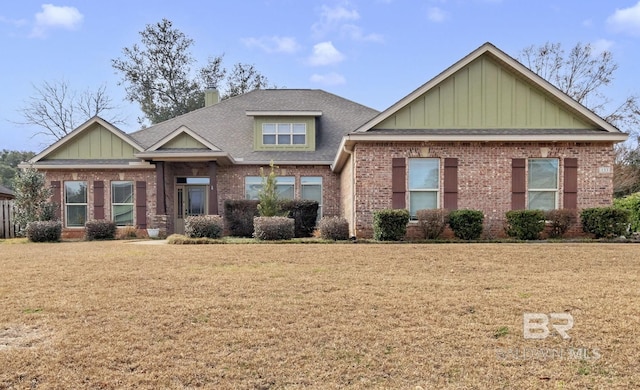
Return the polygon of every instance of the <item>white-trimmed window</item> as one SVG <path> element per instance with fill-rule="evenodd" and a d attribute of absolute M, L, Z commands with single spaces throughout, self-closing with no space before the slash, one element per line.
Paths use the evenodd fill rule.
<path fill-rule="evenodd" d="M 301 199 L 309 200 L 313 200 L 318 202 L 318 219 L 322 218 L 322 208 L 323 204 L 322 200 L 323 196 L 322 183 L 322 177 L 318 176 L 304 176 L 300 178 L 301 192 Z"/>
<path fill-rule="evenodd" d="M 307 129 L 305 123 L 264 123 L 262 126 L 262 135 L 263 145 L 306 145 L 307 141 L 306 139 Z"/>
<path fill-rule="evenodd" d="M 83 181 L 66 181 L 64 184 L 65 219 L 66 227 L 84 227 L 87 217 L 87 182 Z"/>
<path fill-rule="evenodd" d="M 409 158 L 408 178 L 409 200 L 409 209 L 411 217 L 415 218 L 418 210 L 423 209 L 437 209 L 439 206 L 440 174 L 440 159 L 436 158 Z"/>
<path fill-rule="evenodd" d="M 528 160 L 528 209 L 533 209 L 548 210 L 557 208 L 558 192 L 558 159 L 552 158 L 536 158 Z"/>
<path fill-rule="evenodd" d="M 295 191 L 295 177 L 291 176 L 280 176 L 276 178 L 276 189 L 279 199 L 294 199 Z M 263 179 L 259 176 L 247 176 L 245 179 L 245 199 L 252 199 L 257 200 L 259 191 L 263 188 Z"/>
<path fill-rule="evenodd" d="M 132 181 L 111 181 L 111 194 L 112 218 L 117 226 L 122 226 L 133 225 L 134 221 L 134 185 Z"/>

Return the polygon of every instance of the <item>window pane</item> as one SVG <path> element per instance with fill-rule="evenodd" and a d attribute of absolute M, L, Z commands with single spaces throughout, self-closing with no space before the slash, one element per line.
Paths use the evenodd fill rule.
<path fill-rule="evenodd" d="M 67 221 L 66 225 L 70 227 L 83 227 L 86 221 L 86 205 L 67 205 Z"/>
<path fill-rule="evenodd" d="M 302 145 L 306 144 L 306 136 L 304 135 L 294 135 L 293 138 L 293 144 L 298 145 Z"/>
<path fill-rule="evenodd" d="M 65 182 L 65 193 L 66 203 L 87 203 L 86 190 L 86 183 L 82 181 L 72 181 L 68 182 Z"/>
<path fill-rule="evenodd" d="M 245 179 L 245 198 L 249 199 L 258 200 L 258 193 L 262 187 L 262 181 L 261 177 L 253 176 L 246 176 Z"/>
<path fill-rule="evenodd" d="M 133 203 L 133 182 L 112 182 L 112 203 Z"/>
<path fill-rule="evenodd" d="M 277 125 L 278 131 L 277 129 L 278 134 L 290 134 L 291 132 L 291 124 L 287 123 L 280 123 L 282 124 L 277 124 Z"/>
<path fill-rule="evenodd" d="M 133 225 L 133 205 L 117 205 L 113 207 L 113 219 L 117 226 Z"/>
<path fill-rule="evenodd" d="M 547 210 L 551 210 L 556 208 L 556 191 L 529 191 L 529 209 L 534 210 L 532 209 Z"/>
<path fill-rule="evenodd" d="M 438 192 L 434 191 L 418 191 L 414 192 L 410 192 L 410 215 L 415 218 L 417 210 L 424 209 L 436 209 L 438 205 L 437 204 L 437 196 Z"/>
<path fill-rule="evenodd" d="M 528 189 L 556 189 L 558 184 L 558 159 L 530 159 L 529 162 Z"/>
<path fill-rule="evenodd" d="M 282 145 L 291 144 L 291 136 L 289 135 L 278 135 L 278 144 Z"/>
<path fill-rule="evenodd" d="M 439 189 L 439 159 L 416 158 L 414 159 L 409 159 L 409 190 L 418 189 Z"/>
<path fill-rule="evenodd" d="M 312 200 L 316 200 L 320 205 L 322 202 L 322 189 L 321 185 L 304 185 L 301 189 L 301 199 Z"/>
<path fill-rule="evenodd" d="M 289 176 L 285 176 L 281 177 L 276 177 L 276 189 L 279 198 L 284 199 L 294 199 L 294 189 L 295 177 Z"/>
<path fill-rule="evenodd" d="M 274 145 L 276 142 L 276 136 L 274 135 L 263 135 L 263 144 L 266 145 Z"/>
<path fill-rule="evenodd" d="M 272 123 L 265 123 L 267 124 L 263 124 L 263 134 L 275 134 L 276 132 L 276 125 Z"/>
<path fill-rule="evenodd" d="M 306 134 L 306 124 L 293 124 L 293 133 L 296 134 Z"/>
<path fill-rule="evenodd" d="M 278 196 L 279 199 L 294 199 L 294 186 L 292 185 L 286 184 L 288 185 L 284 185 L 276 184 L 276 189 Z"/>

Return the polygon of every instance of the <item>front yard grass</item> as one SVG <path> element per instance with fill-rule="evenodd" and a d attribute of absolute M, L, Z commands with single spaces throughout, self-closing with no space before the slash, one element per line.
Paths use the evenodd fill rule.
<path fill-rule="evenodd" d="M 640 250 L 633 244 L 570 244 L 566 243 L 401 245 L 368 244 L 248 245 L 140 245 L 121 241 L 10 245 L 0 244 L 0 388 L 81 388 L 104 389 L 135 388 L 231 388 L 268 389 L 297 388 L 426 388 L 636 388 L 640 386 Z M 523 338 L 523 313 L 568 313 L 575 319 L 567 341 L 551 329 L 548 339 L 532 340 Z"/>

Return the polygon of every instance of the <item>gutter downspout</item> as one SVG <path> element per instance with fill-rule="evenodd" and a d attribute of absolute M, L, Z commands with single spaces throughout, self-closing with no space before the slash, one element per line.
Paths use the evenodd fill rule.
<path fill-rule="evenodd" d="M 352 162 L 351 167 L 351 174 L 352 196 L 351 201 L 352 205 L 351 210 L 351 218 L 353 222 L 353 226 L 350 233 L 353 238 L 357 237 L 357 232 L 356 228 L 357 224 L 356 217 L 356 209 L 355 196 L 356 188 L 355 183 L 356 185 L 355 170 L 355 159 L 353 150 L 349 151 L 345 143 L 343 147 L 343 151 L 348 154 L 351 158 Z"/>

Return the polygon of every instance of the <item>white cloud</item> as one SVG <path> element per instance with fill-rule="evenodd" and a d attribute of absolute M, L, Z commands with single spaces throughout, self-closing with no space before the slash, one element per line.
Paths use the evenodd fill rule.
<path fill-rule="evenodd" d="M 42 4 L 42 11 L 35 14 L 35 25 L 32 31 L 32 36 L 37 37 L 42 37 L 46 35 L 47 30 L 57 28 L 61 28 L 69 30 L 74 30 L 78 28 L 83 21 L 84 17 L 77 8 L 68 6 L 57 6 L 50 4 Z"/>
<path fill-rule="evenodd" d="M 600 54 L 605 51 L 610 51 L 614 44 L 614 41 L 612 41 L 604 39 L 600 39 L 591 43 L 592 55 L 596 55 Z"/>
<path fill-rule="evenodd" d="M 333 86 L 338 85 L 342 85 L 346 83 L 345 77 L 337 73 L 334 72 L 326 74 L 313 74 L 309 80 L 314 83 Z"/>
<path fill-rule="evenodd" d="M 438 23 L 443 22 L 447 17 L 447 15 L 445 11 L 438 7 L 430 7 L 427 11 L 427 17 L 430 21 Z"/>
<path fill-rule="evenodd" d="M 0 15 L 0 23 L 12 25 L 15 27 L 19 27 L 23 26 L 28 23 L 28 21 L 24 19 L 17 19 L 19 20 L 14 19 L 10 19 Z"/>
<path fill-rule="evenodd" d="M 333 31 L 339 30 L 342 23 L 358 20 L 360 16 L 356 9 L 348 9 L 341 5 L 338 5 L 334 7 L 323 5 L 320 12 L 320 21 L 312 25 L 312 31 L 317 38 L 323 37 L 330 32 Z"/>
<path fill-rule="evenodd" d="M 381 43 L 385 41 L 382 35 L 373 33 L 368 34 L 364 34 L 364 33 L 361 27 L 351 24 L 347 24 L 342 27 L 342 32 L 351 39 L 355 41 L 372 42 Z"/>
<path fill-rule="evenodd" d="M 640 35 L 640 1 L 635 5 L 628 8 L 618 9 L 610 16 L 607 19 L 607 23 L 613 31 L 625 33 L 633 35 Z"/>
<path fill-rule="evenodd" d="M 361 17 L 358 11 L 348 6 L 348 3 L 343 3 L 346 5 L 337 5 L 334 7 L 323 5 L 320 10 L 320 20 L 312 25 L 312 32 L 315 39 L 322 39 L 332 33 L 338 33 L 342 37 L 361 42 L 383 42 L 383 37 L 379 34 L 371 33 L 365 34 L 362 28 L 356 23 Z"/>
<path fill-rule="evenodd" d="M 256 47 L 268 53 L 294 53 L 299 50 L 300 47 L 295 38 L 290 37 L 270 36 L 272 37 L 246 38 L 241 41 L 248 47 Z"/>
<path fill-rule="evenodd" d="M 323 42 L 316 44 L 313 48 L 313 52 L 309 59 L 309 64 L 313 66 L 322 66 L 336 64 L 344 60 L 344 55 L 337 50 L 329 40 L 328 42 Z"/>

